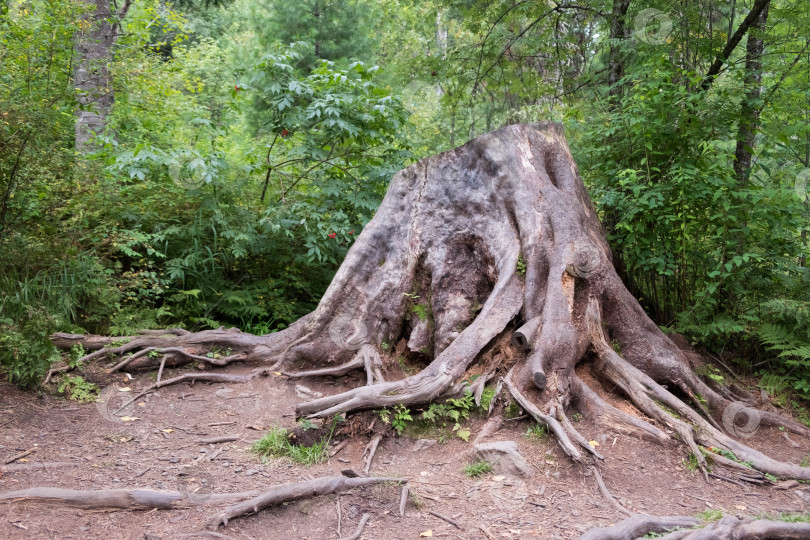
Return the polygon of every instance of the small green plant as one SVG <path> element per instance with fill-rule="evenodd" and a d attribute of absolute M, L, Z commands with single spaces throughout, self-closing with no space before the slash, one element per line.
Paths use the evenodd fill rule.
<path fill-rule="evenodd" d="M 516 269 L 517 274 L 521 276 L 525 276 L 526 274 L 526 266 L 525 261 L 522 256 L 523 255 L 519 255 L 517 262 Z"/>
<path fill-rule="evenodd" d="M 431 403 L 418 419 L 420 424 L 424 427 L 430 427 L 445 430 L 449 428 L 453 433 L 464 441 L 468 441 L 471 431 L 461 423 L 469 418 L 470 412 L 474 407 L 474 397 L 468 391 L 462 398 L 447 399 L 444 403 Z M 390 423 L 400 436 L 408 426 L 416 423 L 409 409 L 401 403 L 391 409 L 385 408 L 376 411 L 384 423 Z M 444 441 L 445 433 L 439 437 L 440 442 Z"/>
<path fill-rule="evenodd" d="M 70 369 L 75 369 L 81 365 L 80 359 L 85 356 L 85 350 L 82 344 L 77 344 L 72 347 L 69 355 L 67 361 L 68 365 Z"/>
<path fill-rule="evenodd" d="M 57 392 L 64 393 L 72 400 L 82 403 L 88 403 L 95 402 L 99 394 L 99 389 L 97 385 L 86 381 L 80 376 L 73 377 L 63 376 L 60 380 L 57 386 Z"/>
<path fill-rule="evenodd" d="M 486 461 L 477 461 L 479 462 L 471 463 L 465 466 L 464 471 L 467 476 L 472 478 L 479 477 L 492 471 L 492 464 Z"/>
<path fill-rule="evenodd" d="M 611 348 L 617 353 L 615 354 L 621 355 L 622 351 L 622 348 L 620 342 L 614 339 L 611 343 Z"/>
<path fill-rule="evenodd" d="M 681 418 L 680 414 L 671 408 L 657 400 L 654 400 L 657 405 L 663 410 L 671 416 L 677 419 Z"/>
<path fill-rule="evenodd" d="M 480 409 L 484 412 L 488 412 L 490 405 L 495 397 L 495 388 L 489 385 L 486 385 L 481 395 L 480 404 Z"/>
<path fill-rule="evenodd" d="M 391 348 L 389 343 L 384 341 L 383 340 L 380 347 L 383 352 L 388 352 L 390 349 Z"/>
<path fill-rule="evenodd" d="M 577 412 L 578 413 L 574 413 L 572 417 L 573 422 L 578 423 L 583 419 L 583 415 L 581 413 Z"/>
<path fill-rule="evenodd" d="M 431 422 L 444 428 L 448 427 L 448 422 L 453 422 L 452 430 L 460 438 L 467 442 L 471 433 L 469 429 L 462 426 L 462 422 L 468 419 L 470 412 L 474 407 L 474 397 L 468 390 L 463 397 L 447 399 L 445 403 L 432 403 L 427 410 L 423 412 L 422 418 Z"/>
<path fill-rule="evenodd" d="M 547 440 L 548 436 L 548 430 L 547 426 L 543 425 L 536 424 L 529 427 L 526 432 L 525 436 L 529 439 L 543 442 Z"/>
<path fill-rule="evenodd" d="M 411 307 L 413 311 L 422 321 L 426 321 L 428 318 L 428 306 L 423 304 L 417 304 Z"/>
<path fill-rule="evenodd" d="M 710 452 L 721 455 L 726 458 L 741 464 L 751 469 L 754 468 L 752 463 L 743 461 L 738 458 L 734 453 L 726 450 L 714 447 L 709 447 L 708 450 Z M 701 446 L 701 451 L 705 454 L 707 453 Z"/>
<path fill-rule="evenodd" d="M 398 364 L 403 373 L 407 375 L 412 375 L 417 371 L 414 367 L 409 365 L 406 361 L 404 356 L 398 356 L 397 359 Z"/>
<path fill-rule="evenodd" d="M 719 384 L 725 384 L 725 378 L 720 370 L 714 366 L 709 364 L 706 364 L 695 369 L 695 373 L 710 379 L 715 382 Z"/>
<path fill-rule="evenodd" d="M 411 502 L 415 508 L 420 509 L 420 510 L 424 507 L 425 503 L 424 499 L 421 498 L 416 492 L 412 491 L 411 490 L 410 498 Z"/>
<path fill-rule="evenodd" d="M 702 520 L 705 522 L 711 522 L 720 520 L 723 516 L 723 512 L 717 509 L 709 508 L 695 515 L 697 518 Z"/>
<path fill-rule="evenodd" d="M 778 482 L 780 479 L 776 476 L 769 473 L 765 473 L 765 475 L 766 479 L 772 482 Z"/>
<path fill-rule="evenodd" d="M 810 466 L 810 454 L 807 454 L 802 460 L 800 463 L 801 468 L 802 467 L 806 467 Z"/>
<path fill-rule="evenodd" d="M 522 414 L 522 410 L 518 403 L 513 400 L 511 400 L 507 406 L 505 410 L 505 415 L 507 419 L 516 418 Z"/>
<path fill-rule="evenodd" d="M 334 433 L 335 427 L 340 418 L 336 416 L 332 423 L 329 434 L 319 442 L 311 446 L 300 446 L 289 443 L 288 430 L 279 426 L 273 427 L 269 433 L 251 445 L 251 450 L 266 459 L 270 457 L 286 457 L 298 463 L 309 466 L 324 462 L 327 458 L 327 447 Z M 301 426 L 305 429 L 315 428 L 310 421 L 304 420 L 310 424 Z"/>
<path fill-rule="evenodd" d="M 700 465 L 698 459 L 696 455 L 691 452 L 688 457 L 684 462 L 685 466 L 689 472 L 694 473 L 698 470 Z"/>
<path fill-rule="evenodd" d="M 800 522 L 810 522 L 810 513 L 806 512 L 798 513 L 781 512 L 774 516 L 766 513 L 756 516 L 756 519 L 764 519 L 774 521 L 779 521 L 791 523 Z"/>
<path fill-rule="evenodd" d="M 408 408 L 402 404 L 397 404 L 393 410 L 393 415 L 391 421 L 392 427 L 396 430 L 398 435 L 401 435 L 408 422 L 414 421 Z"/>
<path fill-rule="evenodd" d="M 429 304 L 422 304 L 418 303 L 420 296 L 415 293 L 402 293 L 409 301 L 411 305 L 411 310 L 423 321 L 427 321 L 430 315 L 429 308 Z"/>

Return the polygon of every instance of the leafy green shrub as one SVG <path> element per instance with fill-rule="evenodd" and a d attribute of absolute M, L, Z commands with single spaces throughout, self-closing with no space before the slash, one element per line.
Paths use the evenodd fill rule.
<path fill-rule="evenodd" d="M 57 328 L 57 323 L 54 317 L 45 309 L 32 306 L 26 306 L 22 316 L 15 322 L 11 319 L 0 319 L 0 362 L 10 381 L 22 388 L 31 388 L 40 382 L 47 372 L 51 364 L 59 359 L 60 355 L 48 338 L 49 334 Z"/>
<path fill-rule="evenodd" d="M 88 403 L 95 402 L 99 394 L 100 389 L 93 383 L 88 382 L 79 376 L 62 376 L 59 381 L 57 387 L 58 392 L 64 393 L 72 400 L 82 403 Z"/>
<path fill-rule="evenodd" d="M 810 345 L 810 302 L 798 300 L 776 299 L 763 303 L 763 318 L 771 322 L 764 323 L 756 330 L 756 334 L 769 351 L 777 354 L 768 370 L 761 372 L 763 378 L 761 383 L 768 393 L 776 395 L 790 388 L 805 398 L 810 398 Z"/>
<path fill-rule="evenodd" d="M 409 427 L 418 423 L 417 429 L 438 429 L 444 431 L 449 430 L 464 441 L 468 441 L 471 434 L 469 428 L 463 425 L 475 407 L 473 394 L 467 392 L 463 397 L 449 399 L 442 403 L 435 402 L 430 404 L 427 409 L 423 410 L 421 415 L 415 419 L 408 408 L 402 404 L 398 404 L 391 409 L 386 408 L 376 411 L 384 423 L 390 423 L 400 436 Z M 442 433 L 440 440 L 445 437 Z"/>

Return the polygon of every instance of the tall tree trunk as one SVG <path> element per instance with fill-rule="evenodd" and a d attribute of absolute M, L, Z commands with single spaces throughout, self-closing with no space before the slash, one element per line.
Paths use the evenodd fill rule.
<path fill-rule="evenodd" d="M 119 20 L 125 16 L 130 6 L 130 0 L 126 0 L 119 12 L 111 9 L 110 0 L 93 0 L 87 3 L 95 4 L 95 10 L 89 13 L 86 21 L 90 28 L 79 35 L 75 45 L 77 59 L 74 70 L 74 84 L 77 89 L 77 96 L 79 107 L 76 114 L 75 133 L 75 147 L 80 153 L 92 150 L 94 146 L 92 140 L 95 135 L 103 132 L 114 101 L 114 94 L 109 72 L 109 65 L 112 60 L 113 48 L 120 30 Z"/>
<path fill-rule="evenodd" d="M 756 134 L 762 105 L 760 99 L 762 88 L 762 56 L 764 49 L 764 41 L 769 10 L 769 5 L 765 5 L 753 23 L 749 32 L 747 41 L 744 86 L 745 90 L 741 105 L 736 147 L 734 169 L 738 185 L 745 185 L 748 181 L 750 174 L 752 157 Z"/>
<path fill-rule="evenodd" d="M 624 75 L 624 43 L 618 43 L 628 38 L 628 31 L 626 19 L 631 0 L 614 0 L 612 12 L 610 18 L 610 40 L 608 74 L 609 94 L 611 98 L 612 106 L 615 106 L 615 102 L 621 94 L 621 89 L 618 83 Z"/>

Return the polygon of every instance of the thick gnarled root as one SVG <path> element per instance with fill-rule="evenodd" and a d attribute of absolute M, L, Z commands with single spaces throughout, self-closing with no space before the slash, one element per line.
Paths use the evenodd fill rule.
<path fill-rule="evenodd" d="M 663 540 L 703 540 L 707 539 L 720 540 L 765 540 L 769 539 L 796 540 L 810 538 L 810 523 L 788 523 L 761 519 L 755 520 L 733 516 L 727 516 L 716 522 L 702 526 L 700 520 L 685 516 L 659 517 L 644 515 L 635 515 L 611 527 L 592 529 L 580 537 L 579 540 L 634 540 L 653 533 Z"/>
<path fill-rule="evenodd" d="M 236 518 L 257 513 L 263 508 L 307 497 L 314 497 L 333 493 L 356 487 L 385 483 L 400 485 L 407 482 L 407 479 L 397 478 L 384 478 L 332 476 L 296 483 L 279 485 L 255 497 L 230 507 L 215 516 L 209 523 L 209 529 L 216 530 L 222 525 L 227 526 L 230 521 Z"/>

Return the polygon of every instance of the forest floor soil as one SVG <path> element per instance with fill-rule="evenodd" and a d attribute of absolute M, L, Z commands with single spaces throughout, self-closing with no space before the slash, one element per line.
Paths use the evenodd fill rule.
<path fill-rule="evenodd" d="M 7 383 L 0 383 L 0 458 L 4 462 L 26 450 L 37 449 L 15 463 L 71 462 L 73 466 L 0 474 L 0 493 L 41 486 L 88 490 L 140 487 L 206 494 L 265 490 L 277 484 L 340 474 L 343 469 L 363 470 L 362 453 L 372 434 L 358 433 L 344 449 L 324 463 L 309 468 L 282 458 L 264 461 L 249 448 L 273 426 L 295 427 L 296 382 L 274 375 L 244 384 L 183 384 L 167 387 L 134 402 L 124 421 L 108 414 L 115 404 L 153 383 L 155 374 L 97 374 L 107 383 L 101 403 L 81 404 L 44 394 L 22 392 Z M 400 487 L 385 484 L 353 489 L 345 493 L 305 499 L 262 510 L 254 515 L 232 521 L 218 533 L 234 539 L 338 539 L 338 502 L 339 498 L 341 537 L 351 536 L 364 513 L 372 515 L 361 537 L 369 539 L 399 539 L 437 537 L 473 539 L 511 538 L 574 539 L 590 528 L 611 525 L 625 518 L 599 494 L 595 479 L 584 467 L 568 460 L 553 438 L 527 438 L 528 420 L 509 421 L 486 442 L 512 439 L 535 472 L 530 481 L 490 474 L 477 478 L 466 477 L 464 467 L 474 461 L 472 445 L 446 431 L 444 439 L 428 445 L 408 436 L 386 437 L 378 449 L 368 475 L 406 477 L 420 508 L 409 501 L 404 517 L 399 516 Z M 682 446 L 662 446 L 600 429 L 585 417 L 576 428 L 590 440 L 597 441 L 605 459 L 601 469 L 607 487 L 626 509 L 653 515 L 695 515 L 710 510 L 754 516 L 807 511 L 810 485 L 781 490 L 771 485 L 736 485 L 716 478 L 707 483 L 699 472 L 690 472 Z M 0 503 L 0 539 L 39 538 L 171 539 L 205 530 L 209 520 L 222 507 L 200 506 L 167 510 L 127 511 L 88 510 L 24 500 Z M 779 430 L 762 427 L 746 443 L 780 460 L 800 463 L 810 452 L 810 440 L 792 434 L 793 447 Z M 309 389 L 326 395 L 355 380 L 350 376 L 339 379 L 323 378 L 303 382 Z M 235 435 L 236 442 L 200 445 L 199 439 Z M 470 423 L 473 440 L 486 419 L 473 413 Z M 427 512 L 433 511 L 456 521 L 463 530 Z M 250 373 L 248 366 L 231 366 L 230 373 Z M 183 371 L 167 369 L 166 378 Z M 422 434 L 432 440 L 441 434 Z"/>

